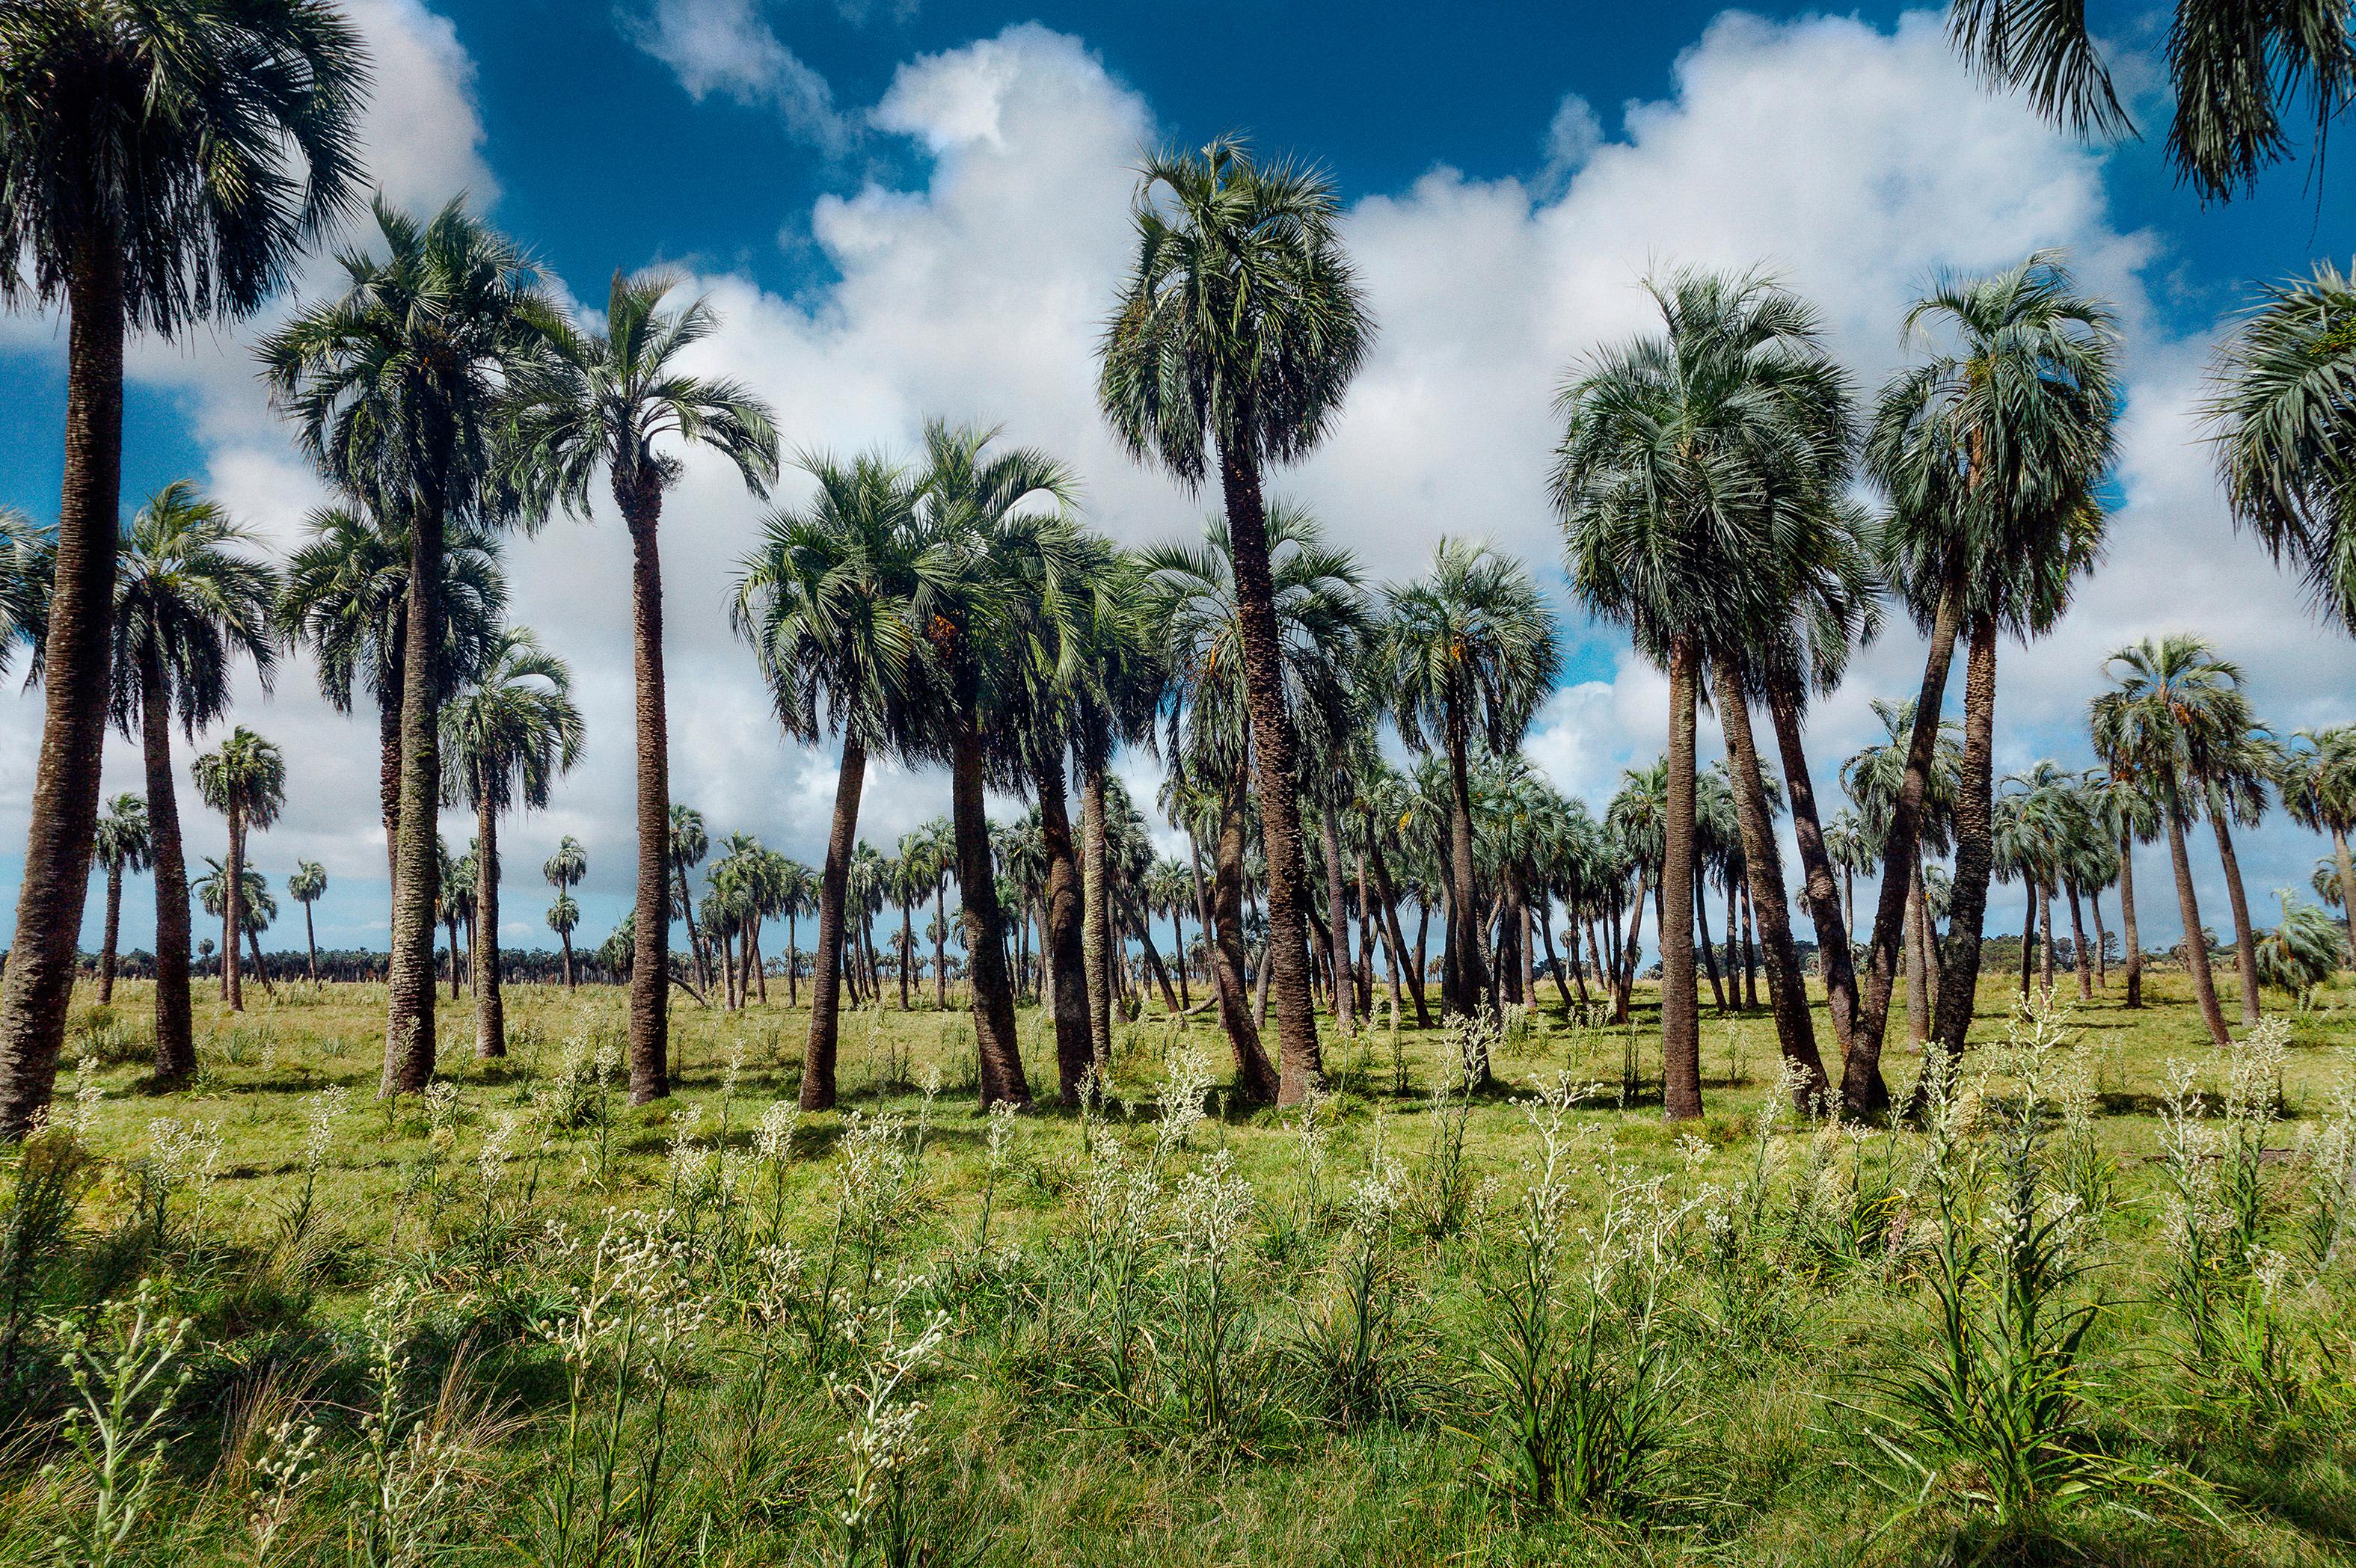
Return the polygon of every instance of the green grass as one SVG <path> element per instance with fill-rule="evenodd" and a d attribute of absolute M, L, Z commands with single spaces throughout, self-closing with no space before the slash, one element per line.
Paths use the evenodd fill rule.
<path fill-rule="evenodd" d="M 301 1562 L 1223 1563 L 2046 1562 L 2206 1564 L 2356 1562 L 2350 1245 L 2325 1266 L 2308 1246 L 2317 1138 L 2330 1134 L 2356 1037 L 2356 992 L 2329 990 L 2291 1025 L 2263 1161 L 2262 1254 L 2216 1262 L 2205 1286 L 2237 1302 L 2263 1276 L 2270 1402 L 2188 1342 L 2170 1280 L 2169 1172 L 2224 1172 L 2230 1161 L 2160 1159 L 2169 1062 L 2194 1061 L 2212 1127 L 2227 1083 L 2178 974 L 2157 974 L 2139 1013 L 2097 997 L 2048 1056 L 2033 1162 L 2043 1194 L 2098 1167 L 2111 1196 L 2064 1238 L 2077 1273 L 2058 1304 L 2100 1306 L 2079 1362 L 2039 1362 L 2072 1390 L 2055 1451 L 2102 1478 L 2001 1520 L 1984 1504 L 1986 1456 L 1932 1449 L 1901 1415 L 1890 1381 L 1934 1350 L 1940 1191 L 1971 1188 L 1969 1233 L 1992 1233 L 2004 1116 L 2023 1104 L 2003 1048 L 2013 987 L 1986 983 L 1964 1094 L 1981 1112 L 1945 1156 L 1920 1131 L 1838 1127 L 1779 1108 L 1771 1019 L 1704 1014 L 1705 1120 L 1663 1126 L 1653 1016 L 1628 1031 L 1576 1028 L 1547 1006 L 1498 1047 L 1493 1086 L 1435 1104 L 1452 1039 L 1407 1029 L 1326 1047 L 1336 1093 L 1315 1120 L 1225 1105 L 1225 1041 L 1207 1021 L 1121 1023 L 1093 1150 L 1082 1115 L 1053 1108 L 1053 1041 L 1030 1010 L 1021 1029 L 1039 1111 L 1001 1127 L 976 1112 L 965 1015 L 885 1008 L 844 1019 L 841 1110 L 801 1117 L 782 1168 L 757 1152 L 763 1115 L 795 1095 L 806 1011 L 675 1012 L 676 1097 L 635 1109 L 594 1065 L 623 1045 L 619 991 L 510 988 L 510 1057 L 475 1061 L 470 1008 L 442 1003 L 443 1103 L 378 1103 L 381 987 L 287 988 L 235 1020 L 200 999 L 201 1076 L 190 1092 L 148 1093 L 145 987 L 77 1006 L 55 1122 L 0 1178 L 10 1224 L 34 1240 L 0 1262 L 0 1304 L 23 1303 L 0 1389 L 0 1562 L 105 1560 L 91 1520 L 134 1512 L 114 1562 L 212 1563 Z M 1529 1254 L 1530 1190 L 1549 1148 L 1531 1096 L 1561 1075 L 1592 1087 L 1554 1131 L 1553 1296 L 1595 1339 L 1584 1362 L 1551 1340 L 1552 1410 L 1613 1410 L 1633 1356 L 1655 1357 L 1647 1456 L 1593 1494 L 1538 1506 L 1505 1456 L 1514 1403 L 1494 1372 Z M 165 1374 L 126 1407 L 135 1421 L 185 1374 L 164 1419 L 107 1483 L 73 1439 L 70 1335 L 113 1344 L 123 1322 L 92 1310 L 145 1282 L 161 1317 L 193 1321 Z M 574 1366 L 554 1335 L 626 1232 L 654 1251 Z M 1160 1100 L 1173 1052 L 1212 1068 L 1207 1119 L 1170 1139 Z M 863 1515 L 846 1527 L 860 1410 L 887 1382 Z M 1919 1072 L 1899 1008 L 1888 1068 L 1901 1096 Z M 73 1201 L 54 1239 L 37 1222 L 45 1171 Z M 331 1088 L 347 1092 L 308 1162 L 305 1140 Z M 2064 1082 L 2081 1084 L 2090 1119 L 2057 1120 Z M 290 1487 L 256 1462 L 278 1465 L 318 1428 Z M 1462 1179 L 1442 1180 L 1451 1124 L 1462 1124 Z M 905 1358 L 934 1314 L 946 1315 L 935 1354 Z M 1240 1179 L 1252 1202 L 1238 1226 L 1217 1212 Z M 1606 1228 L 1644 1243 L 1597 1254 Z M 1890 1456 L 1929 1456 L 1932 1486 Z"/>

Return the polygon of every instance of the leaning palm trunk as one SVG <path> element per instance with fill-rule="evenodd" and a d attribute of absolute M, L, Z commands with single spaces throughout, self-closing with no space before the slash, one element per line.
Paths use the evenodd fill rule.
<path fill-rule="evenodd" d="M 1880 1068 L 1881 1047 L 1896 979 L 1912 881 L 1908 869 L 1914 861 L 1943 703 L 1958 629 L 1957 598 L 1952 588 L 1942 594 L 1934 613 L 1928 656 L 1903 773 L 1881 859 L 1885 869 L 1869 950 L 1864 1004 L 1843 1074 L 1842 1093 L 1846 1112 L 1855 1117 L 1877 1117 L 1888 1108 L 1889 1093 Z"/>
<path fill-rule="evenodd" d="M 1078 1104 L 1083 1081 L 1095 1060 L 1090 1020 L 1090 1000 L 1082 933 L 1083 916 L 1081 880 L 1066 797 L 1066 777 L 1060 758 L 1038 770 L 1036 784 L 1046 876 L 1044 901 L 1043 952 L 1049 961 L 1051 1005 L 1056 1045 L 1060 1096 L 1066 1106 Z"/>
<path fill-rule="evenodd" d="M 1613 1024 L 1626 1024 L 1631 1015 L 1634 974 L 1641 945 L 1642 925 L 1645 905 L 1649 868 L 1640 865 L 1628 925 L 1613 970 L 1614 999 Z"/>
<path fill-rule="evenodd" d="M 0 1140 L 20 1138 L 51 1098 L 78 961 L 78 940 L 95 837 L 110 678 L 110 627 L 120 523 L 124 285 L 119 246 L 102 239 L 89 246 L 69 277 L 69 366 L 64 473 L 56 538 L 54 592 L 44 647 L 44 717 L 13 944 L 0 993 Z"/>
<path fill-rule="evenodd" d="M 2212 785 L 2208 792 L 2209 813 L 2217 842 L 2235 930 L 2236 963 L 2242 1002 L 2242 1019 L 2244 1027 L 2254 1026 L 2261 1017 L 2261 996 L 2255 959 L 2255 937 L 2229 825 L 2226 804 L 2221 792 Z"/>
<path fill-rule="evenodd" d="M 157 637 L 144 639 L 141 673 L 142 733 L 155 900 L 155 1073 L 161 1083 L 173 1084 L 187 1082 L 195 1073 L 190 968 L 191 925 L 184 850 L 170 749 L 170 713 Z"/>
<path fill-rule="evenodd" d="M 961 915 L 975 1019 L 980 1102 L 984 1108 L 1001 1103 L 1025 1107 L 1032 1102 L 1020 1054 L 1012 987 L 1006 968 L 1001 931 L 1002 918 L 991 861 L 985 804 L 982 741 L 977 718 L 969 706 L 958 717 L 952 752 L 952 819 L 961 893 Z"/>
<path fill-rule="evenodd" d="M 1091 1051 L 1099 1082 L 1108 1081 L 1110 1070 L 1114 943 L 1108 885 L 1105 768 L 1098 763 L 1083 768 L 1081 785 L 1082 812 L 1081 855 L 1082 910 L 1082 949 Z"/>
<path fill-rule="evenodd" d="M 1209 959 L 1221 1020 L 1232 1042 L 1239 1089 L 1246 1099 L 1259 1103 L 1274 1101 L 1280 1089 L 1278 1076 L 1268 1059 L 1248 999 L 1250 983 L 1243 931 L 1245 823 L 1242 815 L 1249 773 L 1239 762 L 1222 797 L 1219 837 L 1215 847 Z"/>
<path fill-rule="evenodd" d="M 806 1110 L 830 1110 L 836 1103 L 838 1050 L 849 866 L 855 841 L 865 762 L 864 745 L 853 735 L 845 732 L 833 816 L 820 883 L 818 944 L 813 960 L 811 1015 L 798 1104 Z"/>
<path fill-rule="evenodd" d="M 1220 458 L 1236 599 L 1268 875 L 1269 967 L 1272 974 L 1280 1044 L 1280 1104 L 1295 1104 L 1322 1083 L 1322 1060 L 1310 995 L 1305 924 L 1301 905 L 1305 891 L 1305 862 L 1295 789 L 1296 740 L 1283 689 L 1281 638 L 1277 616 L 1260 477 L 1254 457 L 1222 445 Z M 1251 428 L 1248 415 L 1238 412 L 1236 428 Z"/>
<path fill-rule="evenodd" d="M 443 614 L 443 498 L 438 490 L 421 496 L 410 526 L 411 557 L 403 635 L 401 753 L 393 923 L 388 981 L 388 1030 L 380 1094 L 421 1093 L 434 1075 L 435 1045 L 434 965 L 434 909 L 437 898 L 437 817 L 439 803 L 438 692 L 439 634 Z"/>
<path fill-rule="evenodd" d="M 1965 699 L 1965 736 L 1960 788 L 1955 807 L 1955 858 L 1948 923 L 1949 955 L 1938 981 L 1934 1039 L 1941 1057 L 1950 1065 L 1961 1057 L 1974 1013 L 1989 884 L 1993 870 L 1993 732 L 1997 682 L 1997 624 L 1992 614 L 1974 615 L 1966 656 Z"/>
<path fill-rule="evenodd" d="M 476 975 L 477 1053 L 484 1061 L 507 1055 L 498 943 L 499 921 L 499 870 L 496 812 L 491 803 L 491 792 L 487 787 L 479 792 L 476 898 L 477 919 L 474 955 Z"/>
<path fill-rule="evenodd" d="M 1717 705 L 1733 769 L 1734 796 L 1752 909 L 1762 940 L 1779 1045 L 1801 1111 L 1820 1102 L 1828 1083 L 1816 1046 L 1802 969 L 1792 933 L 1779 847 L 1766 814 L 1763 780 L 1740 673 L 1731 656 L 1722 654 L 1714 661 Z"/>
<path fill-rule="evenodd" d="M 2217 978 L 2211 973 L 2207 941 L 2201 933 L 2201 899 L 2193 891 L 2193 860 L 2184 848 L 2184 799 L 2177 792 L 2176 779 L 2169 779 L 2161 805 L 2168 823 L 2168 858 L 2177 872 L 2177 910 L 2184 920 L 2184 965 L 2193 976 L 2193 994 L 2201 1002 L 2201 1022 L 2207 1024 L 2211 1038 L 2218 1045 L 2232 1045 L 2233 1039 L 2224 1026 L 2224 1011 L 2217 1004 Z"/>
<path fill-rule="evenodd" d="M 1846 1061 L 1852 1045 L 1858 1003 L 1848 929 L 1815 803 L 1801 731 L 1799 709 L 1791 687 L 1779 677 L 1769 684 L 1768 706 L 1783 766 L 1786 790 L 1804 873 L 1804 891 L 1816 934 L 1818 954 L 1837 1047 Z"/>
<path fill-rule="evenodd" d="M 1670 704 L 1666 813 L 1659 933 L 1662 959 L 1662 1040 L 1665 1117 L 1674 1122 L 1700 1116 L 1698 1004 L 1695 976 L 1693 896 L 1696 795 L 1695 763 L 1697 652 L 1690 637 L 1681 634 L 1671 639 L 1669 664 Z"/>

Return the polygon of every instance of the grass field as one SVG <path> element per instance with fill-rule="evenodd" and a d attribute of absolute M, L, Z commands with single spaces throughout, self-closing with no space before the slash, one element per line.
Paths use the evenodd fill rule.
<path fill-rule="evenodd" d="M 1846 1126 L 1790 1106 L 1766 1015 L 1704 1019 L 1705 1120 L 1661 1124 L 1655 1027 L 1585 1027 L 1551 1006 L 1505 1021 L 1489 1085 L 1456 1090 L 1462 1035 L 1387 1028 L 1326 1045 L 1335 1093 L 1308 1115 L 1228 1107 L 1224 1042 L 1207 1022 L 1119 1024 L 1109 1084 L 1092 1111 L 979 1115 L 965 1016 L 886 1008 L 845 1019 L 841 1111 L 794 1117 L 804 1011 L 676 1012 L 677 1096 L 657 1106 L 624 1103 L 620 991 L 509 990 L 510 1056 L 477 1061 L 468 1008 L 444 1006 L 441 1082 L 424 1101 L 378 1103 L 381 988 L 287 989 L 234 1019 L 200 999 L 201 1076 L 188 1093 L 145 1092 L 145 988 L 77 1007 L 53 1125 L 0 1170 L 8 1229 L 0 1264 L 0 1561 L 147 1563 L 2297 1563 L 2356 1561 L 2350 1178 L 2356 1166 L 2356 993 L 2328 988 L 2222 1059 L 2204 1040 L 2181 976 L 2158 974 L 2142 1012 L 2104 998 L 2013 1016 L 2014 987 L 1989 979 L 1964 1071 L 1901 1131 Z M 1023 1015 L 1033 1091 L 1055 1083 L 1045 1020 Z M 1913 1090 L 1900 1008 L 1892 1088 Z"/>

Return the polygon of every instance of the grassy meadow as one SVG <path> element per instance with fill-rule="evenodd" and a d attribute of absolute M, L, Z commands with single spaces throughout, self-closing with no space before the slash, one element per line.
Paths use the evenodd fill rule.
<path fill-rule="evenodd" d="M 2356 1390 L 2350 1385 L 2356 991 L 2326 987 L 2305 1014 L 2283 1008 L 2226 1059 L 2207 1045 L 2182 976 L 2159 972 L 2136 1013 L 2110 995 L 2016 1013 L 2014 981 L 1986 980 L 1971 1052 L 1951 1085 L 1921 1087 L 1898 1009 L 1890 1076 L 1914 1115 L 1897 1130 L 1848 1126 L 1790 1104 L 1767 1015 L 1704 1016 L 1704 1121 L 1662 1125 L 1655 1018 L 1618 1030 L 1547 1006 L 1477 1033 L 1376 1027 L 1325 1049 L 1333 1093 L 1304 1113 L 1230 1106 L 1224 1041 L 1208 1019 L 1121 1022 L 1102 1096 L 1082 1111 L 1055 1108 L 1052 1030 L 1023 1016 L 1034 1113 L 977 1115 L 967 1017 L 887 1007 L 845 1018 L 841 1110 L 795 1115 L 804 1010 L 675 1011 L 676 1096 L 634 1109 L 622 1092 L 623 992 L 511 987 L 508 1058 L 476 1060 L 470 1008 L 443 1001 L 440 1078 L 429 1096 L 380 1103 L 381 987 L 284 987 L 236 1018 L 200 997 L 201 1074 L 188 1093 L 147 1092 L 146 987 L 77 1001 L 54 1121 L 0 1167 L 0 1562 L 16 1563 L 2311 1563 L 2356 1561 Z M 1490 1051 L 1490 1082 L 1465 1086 L 1467 1049 Z"/>

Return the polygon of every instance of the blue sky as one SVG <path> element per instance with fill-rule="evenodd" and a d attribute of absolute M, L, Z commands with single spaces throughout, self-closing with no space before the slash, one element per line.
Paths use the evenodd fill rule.
<path fill-rule="evenodd" d="M 1601 805 L 1619 767 L 1659 750 L 1658 679 L 1567 601 L 1540 490 L 1549 393 L 1579 354 L 1644 325 L 1634 283 L 1659 263 L 1769 264 L 1818 301 L 1839 350 L 1869 389 L 1901 359 L 1897 314 L 1934 270 L 1996 266 L 2034 245 L 2066 245 L 2130 324 L 2129 399 L 2111 560 L 2054 639 L 2005 657 L 2004 764 L 2085 760 L 2078 723 L 2102 653 L 2134 635 L 2193 625 L 2248 664 L 2265 709 L 2285 726 L 2349 720 L 2350 652 L 2223 522 L 2187 415 L 2212 333 L 2257 280 L 2300 270 L 2351 231 L 2347 178 L 2286 165 L 2253 200 L 2205 210 L 2172 182 L 2155 141 L 2087 149 L 1971 88 L 1924 12 L 1489 4 L 1451 8 L 1288 3 L 1159 7 L 759 0 L 353 0 L 382 62 L 370 158 L 396 200 L 420 207 L 464 188 L 591 304 L 613 269 L 664 261 L 691 273 L 729 321 L 709 360 L 771 395 L 796 447 L 907 446 L 926 413 L 988 419 L 1080 464 L 1098 526 L 1136 541 L 1190 527 L 1195 505 L 1118 458 L 1087 407 L 1088 346 L 1120 261 L 1128 165 L 1147 135 L 1197 141 L 1235 127 L 1333 169 L 1384 336 L 1330 449 L 1287 479 L 1384 578 L 1409 574 L 1440 532 L 1483 534 L 1526 557 L 1561 604 L 1573 658 L 1530 746 L 1558 781 Z M 831 756 L 780 745 L 716 606 L 760 508 L 720 471 L 696 464 L 665 526 L 672 595 L 676 792 L 712 819 L 814 861 L 832 787 Z M 561 831 L 592 846 L 584 936 L 600 937 L 627 897 L 627 650 L 618 532 L 610 523 L 559 524 L 512 553 L 520 613 L 575 663 L 593 733 L 590 759 L 550 810 L 510 829 L 510 944 L 544 940 L 534 867 Z M 316 492 L 254 391 L 243 328 L 135 350 L 125 469 L 128 497 L 193 474 L 275 539 L 292 539 Z M 289 747 L 294 799 L 255 854 L 274 877 L 305 854 L 329 865 L 321 940 L 381 944 L 383 881 L 373 830 L 373 727 L 326 714 L 298 658 L 268 698 L 248 681 L 239 717 Z M 0 500 L 46 517 L 55 507 L 62 375 L 54 321 L 0 323 Z M 1901 628 L 1885 638 L 1815 720 L 1819 787 L 1873 728 L 1866 699 L 1912 689 L 1921 655 Z M 0 883 L 13 891 L 38 709 L 12 697 L 0 715 Z M 887 773 L 872 786 L 866 830 L 881 846 L 947 804 L 937 775 Z M 2278 825 L 2244 850 L 2253 903 L 2304 876 L 2318 846 Z M 2097 8 L 2152 132 L 2151 16 Z M 106 785 L 136 788 L 135 756 L 116 741 Z M 152 929 L 144 883 L 126 902 L 130 942 Z M 218 826 L 191 810 L 192 853 L 218 852 Z M 2222 887 L 2204 870 L 2205 914 L 2222 923 Z M 2147 930 L 2170 930 L 2173 909 L 2147 908 Z"/>

